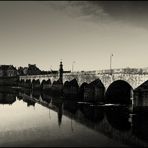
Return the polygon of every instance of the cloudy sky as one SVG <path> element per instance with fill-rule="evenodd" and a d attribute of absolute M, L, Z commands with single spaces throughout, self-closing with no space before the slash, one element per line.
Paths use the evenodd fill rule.
<path fill-rule="evenodd" d="M 60 59 L 62 59 L 65 70 L 71 70 L 73 61 L 75 61 L 74 70 L 91 70 L 108 69 L 110 65 L 110 54 L 113 53 L 112 62 L 112 68 L 133 67 L 147 67 L 148 60 L 147 56 L 148 52 L 148 2 L 144 1 L 107 1 L 51 1 L 19 1 L 8 2 L 0 1 L 0 64 L 12 64 L 16 66 L 26 66 L 30 63 L 33 64 L 35 63 L 40 69 L 49 70 L 50 68 L 55 69 L 59 68 Z"/>

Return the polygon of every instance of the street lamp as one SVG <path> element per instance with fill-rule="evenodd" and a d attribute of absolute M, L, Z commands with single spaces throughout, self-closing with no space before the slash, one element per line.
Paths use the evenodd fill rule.
<path fill-rule="evenodd" d="M 113 54 L 111 54 L 110 57 L 110 73 L 112 76 L 112 60 Z"/>

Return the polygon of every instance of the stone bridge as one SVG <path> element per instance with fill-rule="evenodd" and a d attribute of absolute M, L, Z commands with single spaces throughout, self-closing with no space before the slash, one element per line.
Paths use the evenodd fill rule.
<path fill-rule="evenodd" d="M 134 89 L 136 88 L 143 83 L 148 80 L 148 74 L 132 74 L 116 73 L 111 75 L 111 74 L 100 73 L 98 74 L 94 74 L 82 72 L 77 72 L 73 73 L 64 73 L 63 76 L 63 83 L 64 85 L 65 81 L 69 81 L 75 78 L 80 86 L 81 86 L 81 84 L 85 82 L 88 83 L 89 83 L 97 79 L 100 79 L 104 85 L 106 89 L 110 86 L 110 84 L 117 80 L 122 80 L 128 83 Z M 43 80 L 47 80 L 50 79 L 51 81 L 51 83 L 58 80 L 59 78 L 59 74 L 50 74 L 46 75 L 34 75 L 20 76 L 19 79 L 22 80 L 26 81 L 27 80 L 31 80 L 31 83 L 34 80 L 40 80 L 40 84 Z"/>

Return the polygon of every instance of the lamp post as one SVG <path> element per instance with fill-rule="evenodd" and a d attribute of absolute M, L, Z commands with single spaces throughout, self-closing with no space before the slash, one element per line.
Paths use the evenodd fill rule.
<path fill-rule="evenodd" d="M 113 54 L 111 54 L 110 57 L 110 73 L 112 76 L 112 60 Z"/>

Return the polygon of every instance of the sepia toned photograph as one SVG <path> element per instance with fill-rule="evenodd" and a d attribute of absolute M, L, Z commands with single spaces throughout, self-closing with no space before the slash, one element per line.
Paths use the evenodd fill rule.
<path fill-rule="evenodd" d="M 148 1 L 108 1 L 104 0 L 96 1 L 9 1 L 0 1 L 0 120 L 0 147 L 148 147 L 148 49 Z"/>

